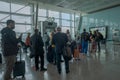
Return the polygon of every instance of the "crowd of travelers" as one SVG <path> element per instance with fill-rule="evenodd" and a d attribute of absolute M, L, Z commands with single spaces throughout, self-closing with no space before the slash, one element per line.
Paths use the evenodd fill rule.
<path fill-rule="evenodd" d="M 65 68 L 67 75 L 70 71 L 69 65 L 69 61 L 72 59 L 77 60 L 82 60 L 83 55 L 85 58 L 88 54 L 89 53 L 98 52 L 96 51 L 100 52 L 101 50 L 100 43 L 102 39 L 103 41 L 103 35 L 97 30 L 96 30 L 93 32 L 87 32 L 86 29 L 83 29 L 83 32 L 80 34 L 75 35 L 75 39 L 72 39 L 71 35 L 69 30 L 66 31 L 66 33 L 64 33 L 61 31 L 61 27 L 58 27 L 49 34 L 46 31 L 43 36 L 42 38 L 41 34 L 38 29 L 35 29 L 33 34 L 28 33 L 28 35 L 26 38 L 25 42 L 22 41 L 22 34 L 17 38 L 16 39 L 16 34 L 13 30 L 15 27 L 15 21 L 11 20 L 8 20 L 7 23 L 7 27 L 6 27 L 1 30 L 2 38 L 2 49 L 3 55 L 5 59 L 6 67 L 6 69 L 4 73 L 4 80 L 9 80 L 11 79 L 11 75 L 12 69 L 16 60 L 17 59 L 15 59 L 18 52 L 19 46 L 22 46 L 25 53 L 28 53 L 28 49 L 29 47 L 30 58 L 34 58 L 35 60 L 35 70 L 38 71 L 47 71 L 47 70 L 44 66 L 44 58 L 46 58 L 49 63 L 54 63 L 52 64 L 56 65 L 58 73 L 61 74 L 62 69 L 61 66 L 61 62 L 65 62 Z M 39 67 L 39 62 L 42 65 L 40 66 Z M 48 56 L 44 57 L 44 55 L 45 54 Z M 21 43 L 21 45 L 17 44 L 20 43 Z M 89 46 L 90 44 L 90 48 Z"/>

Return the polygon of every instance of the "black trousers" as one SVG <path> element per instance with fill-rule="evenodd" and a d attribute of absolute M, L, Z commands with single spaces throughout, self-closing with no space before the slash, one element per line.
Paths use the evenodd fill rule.
<path fill-rule="evenodd" d="M 40 54 L 42 55 L 35 55 L 35 67 L 37 71 L 41 66 L 41 70 L 42 69 L 44 68 L 44 54 Z M 39 68 L 39 63 L 41 63 L 41 65 Z M 40 60 L 41 60 L 41 61 L 40 62 Z"/>
<path fill-rule="evenodd" d="M 101 49 L 100 45 L 100 41 L 97 42 L 98 47 L 98 51 L 99 53 Z"/>
<path fill-rule="evenodd" d="M 66 72 L 69 71 L 69 62 L 68 57 L 65 56 L 61 53 L 56 52 L 57 65 L 58 72 L 61 72 L 61 58 L 62 54 L 65 61 L 65 66 Z"/>

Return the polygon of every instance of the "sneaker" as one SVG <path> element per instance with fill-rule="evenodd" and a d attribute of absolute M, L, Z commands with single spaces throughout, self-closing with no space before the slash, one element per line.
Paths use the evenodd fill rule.
<path fill-rule="evenodd" d="M 47 69 L 45 68 L 43 68 L 39 71 L 47 71 Z"/>

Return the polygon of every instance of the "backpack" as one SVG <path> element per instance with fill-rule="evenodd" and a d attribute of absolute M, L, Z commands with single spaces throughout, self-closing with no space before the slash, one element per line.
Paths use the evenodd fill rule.
<path fill-rule="evenodd" d="M 81 38 L 82 36 L 82 40 L 83 39 L 86 41 L 90 40 L 89 39 L 89 34 L 87 32 L 83 32 L 85 33 L 82 33 Z"/>
<path fill-rule="evenodd" d="M 103 40 L 103 36 L 100 32 L 99 35 L 100 40 Z"/>

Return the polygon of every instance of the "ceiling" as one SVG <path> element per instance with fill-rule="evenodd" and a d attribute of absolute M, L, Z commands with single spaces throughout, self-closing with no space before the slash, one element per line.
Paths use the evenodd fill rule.
<path fill-rule="evenodd" d="M 15 1 L 20 2 L 18 1 L 25 2 L 32 2 L 30 1 L 35 2 L 37 1 L 44 4 L 49 4 L 55 6 L 64 8 L 77 11 L 81 11 L 87 13 L 92 13 L 96 12 L 110 8 L 118 6 L 120 6 L 120 0 L 12 0 L 11 1 Z M 10 0 L 2 0 L 5 1 L 10 1 Z"/>
<path fill-rule="evenodd" d="M 54 5 L 56 6 L 65 8 L 74 10 L 78 11 L 87 12 L 85 13 L 90 13 L 105 9 L 110 8 L 117 6 L 120 6 L 120 0 L 32 0 L 35 1 L 39 1 L 40 2 L 49 4 Z"/>

